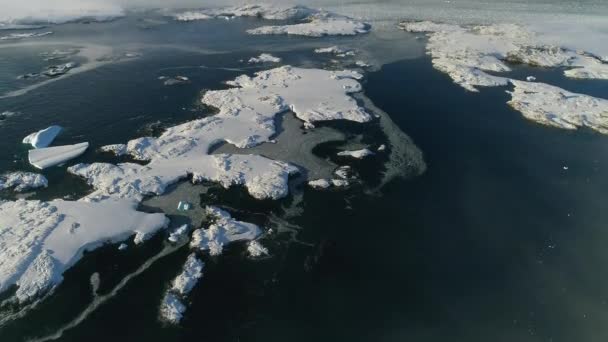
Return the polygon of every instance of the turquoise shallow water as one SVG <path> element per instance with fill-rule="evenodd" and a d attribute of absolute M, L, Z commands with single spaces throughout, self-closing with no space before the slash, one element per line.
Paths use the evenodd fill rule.
<path fill-rule="evenodd" d="M 586 131 L 570 132 L 536 125 L 507 107 L 504 89 L 487 89 L 479 94 L 467 93 L 431 67 L 427 58 L 394 62 L 367 76 L 364 92 L 409 135 L 424 153 L 429 170 L 419 178 L 395 180 L 375 195 L 358 186 L 343 192 L 304 191 L 303 214 L 288 219 L 297 229 L 297 241 L 288 233 L 278 233 L 264 241 L 273 256 L 256 262 L 246 258 L 243 245 L 232 246 L 222 257 L 206 259 L 205 275 L 192 294 L 186 316 L 180 327 L 168 327 L 158 322 L 158 305 L 169 281 L 177 274 L 189 251 L 181 249 L 156 262 L 76 327 L 66 331 L 58 341 L 188 341 L 197 340 L 220 341 L 406 341 L 602 341 L 608 336 L 605 326 L 608 295 L 606 240 L 606 200 L 607 137 Z M 196 104 L 201 90 L 225 87 L 220 83 L 248 70 L 238 60 L 281 45 L 290 47 L 275 53 L 294 65 L 324 65 L 327 61 L 308 52 L 314 45 L 325 46 L 334 42 L 281 37 L 250 38 L 241 31 L 254 23 L 248 20 L 180 26 L 172 24 L 153 32 L 135 29 L 136 18 L 100 26 L 63 26 L 53 39 L 83 42 L 92 37 L 121 46 L 134 41 L 148 43 L 140 60 L 110 65 L 66 79 L 19 97 L 0 100 L 0 109 L 22 112 L 0 125 L 0 169 L 27 169 L 21 137 L 41 126 L 57 123 L 67 127 L 57 144 L 88 140 L 95 147 L 157 132 L 167 126 L 210 114 Z M 114 245 L 92 252 L 66 274 L 65 282 L 43 303 L 24 317 L 0 327 L 0 341 L 22 341 L 52 333 L 77 316 L 92 300 L 88 277 L 95 271 L 101 274 L 100 295 L 108 293 L 122 279 L 163 248 L 160 236 L 144 246 L 117 253 Z M 219 204 L 234 208 L 238 218 L 273 227 L 293 198 L 276 203 L 255 202 L 240 189 L 225 190 L 213 185 L 209 193 L 201 196 L 201 204 Z M 608 82 L 566 80 L 556 70 L 516 68 L 514 75 L 532 75 L 568 89 L 606 98 Z M 58 168 L 45 172 L 53 186 L 37 194 L 41 198 L 84 194 L 87 185 Z M 378 177 L 378 159 L 351 164 L 372 184 Z M 190 86 L 164 87 L 158 75 L 186 74 L 194 81 Z M 353 136 L 367 132 L 369 139 L 383 139 L 374 130 L 339 123 L 334 126 Z M 193 47 L 207 52 L 151 48 L 162 43 Z M 91 150 L 77 161 L 112 160 Z M 36 59 L 25 59 L 13 69 L 37 68 Z M 330 145 L 317 148 L 318 155 L 330 155 L 334 147 Z M 113 40 L 111 33 L 128 27 L 130 33 Z M 3 87 L 14 86 L 7 77 L 0 82 Z M 12 53 L 31 57 L 31 50 Z M 220 36 L 209 34 L 222 29 Z M 99 34 L 100 27 L 110 33 Z"/>

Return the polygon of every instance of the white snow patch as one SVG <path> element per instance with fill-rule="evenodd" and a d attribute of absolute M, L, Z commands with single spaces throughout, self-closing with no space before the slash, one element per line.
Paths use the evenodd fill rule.
<path fill-rule="evenodd" d="M 17 192 L 23 192 L 32 189 L 44 187 L 48 187 L 48 181 L 43 175 L 35 173 L 25 172 L 13 172 L 0 176 L 0 190 L 12 188 Z"/>
<path fill-rule="evenodd" d="M 270 54 L 265 53 L 261 53 L 258 57 L 253 57 L 248 60 L 248 63 L 279 63 L 281 62 L 281 58 L 276 57 Z"/>
<path fill-rule="evenodd" d="M 171 243 L 176 243 L 186 235 L 189 229 L 189 228 L 188 224 L 184 224 L 171 233 L 168 239 Z"/>
<path fill-rule="evenodd" d="M 28 156 L 30 164 L 39 169 L 43 169 L 60 164 L 77 157 L 84 153 L 89 146 L 88 142 L 73 145 L 69 145 L 36 149 L 29 151 Z"/>
<path fill-rule="evenodd" d="M 25 144 L 29 144 L 35 148 L 44 148 L 50 145 L 56 137 L 62 130 L 61 126 L 54 125 L 47 128 L 31 134 L 24 138 L 22 142 Z"/>
<path fill-rule="evenodd" d="M 210 206 L 206 208 L 207 214 L 215 221 L 206 229 L 198 229 L 193 232 L 190 247 L 196 249 L 203 251 L 208 251 L 212 255 L 218 255 L 222 253 L 224 245 L 234 242 L 239 241 L 253 240 L 261 234 L 260 228 L 255 224 L 239 221 L 232 218 L 229 213 L 216 207 Z"/>
<path fill-rule="evenodd" d="M 29 299 L 61 282 L 63 272 L 79 260 L 85 251 L 91 251 L 106 242 L 117 242 L 125 239 L 137 232 L 150 235 L 168 225 L 168 219 L 162 214 L 148 214 L 135 211 L 137 202 L 122 200 L 108 200 L 101 202 L 72 201 L 54 200 L 49 202 L 19 200 L 0 202 L 0 249 L 2 253 L 0 260 L 0 293 L 14 285 L 18 286 L 15 296 L 20 303 Z"/>

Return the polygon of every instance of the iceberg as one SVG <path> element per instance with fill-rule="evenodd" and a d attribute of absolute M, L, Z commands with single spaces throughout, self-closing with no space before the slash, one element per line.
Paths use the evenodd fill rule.
<path fill-rule="evenodd" d="M 43 175 L 34 173 L 26 172 L 13 172 L 0 176 L 0 190 L 12 188 L 17 192 L 23 192 L 29 190 L 48 186 L 48 180 Z"/>
<path fill-rule="evenodd" d="M 44 148 L 50 145 L 56 137 L 62 130 L 61 126 L 54 125 L 47 128 L 31 134 L 24 138 L 22 142 L 25 144 L 29 144 L 35 148 Z"/>
<path fill-rule="evenodd" d="M 136 233 L 143 233 L 149 236 L 168 225 L 168 219 L 162 214 L 147 214 L 136 211 L 137 203 L 129 200 L 108 199 L 102 202 L 71 201 L 55 200 L 47 202 L 22 200 L 0 202 L 0 248 L 3 252 L 0 261 L 0 293 L 15 285 L 17 289 L 15 296 L 19 302 L 24 302 L 60 283 L 64 272 L 81 258 L 84 252 L 92 250 L 106 242 L 118 242 L 126 239 Z"/>
<path fill-rule="evenodd" d="M 215 9 L 191 10 L 174 14 L 173 17 L 179 21 L 184 21 L 205 20 L 215 18 L 246 17 L 255 17 L 268 20 L 291 20 L 304 18 L 315 11 L 311 9 L 303 6 L 294 6 L 278 4 L 250 4 L 239 6 L 227 7 Z"/>
<path fill-rule="evenodd" d="M 89 146 L 88 142 L 78 144 L 44 148 L 29 150 L 28 157 L 30 164 L 39 169 L 43 169 L 60 164 L 77 157 L 84 153 Z"/>

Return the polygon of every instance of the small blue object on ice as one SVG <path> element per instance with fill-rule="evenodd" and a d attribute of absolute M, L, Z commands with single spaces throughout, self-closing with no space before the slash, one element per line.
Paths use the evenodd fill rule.
<path fill-rule="evenodd" d="M 187 211 L 191 209 L 192 207 L 193 206 L 189 203 L 184 201 L 179 201 L 177 209 L 180 211 Z"/>

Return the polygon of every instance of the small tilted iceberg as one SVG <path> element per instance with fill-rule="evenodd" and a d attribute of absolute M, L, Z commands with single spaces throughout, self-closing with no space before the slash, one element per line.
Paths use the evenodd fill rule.
<path fill-rule="evenodd" d="M 43 148 L 48 147 L 62 130 L 61 126 L 54 125 L 47 128 L 31 134 L 24 138 L 22 142 L 25 144 L 29 144 L 35 148 Z"/>
<path fill-rule="evenodd" d="M 28 156 L 30 164 L 39 169 L 43 169 L 60 164 L 77 157 L 84 153 L 89 146 L 88 142 L 78 144 L 44 148 L 30 150 Z"/>

